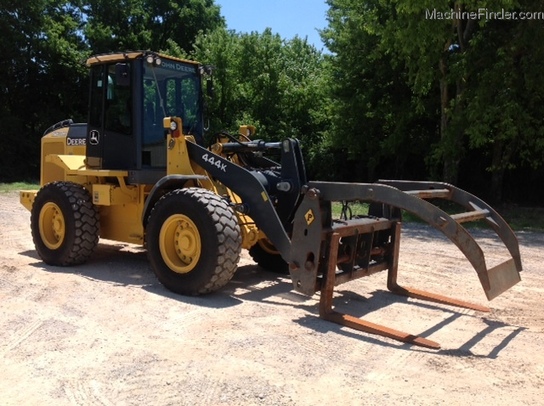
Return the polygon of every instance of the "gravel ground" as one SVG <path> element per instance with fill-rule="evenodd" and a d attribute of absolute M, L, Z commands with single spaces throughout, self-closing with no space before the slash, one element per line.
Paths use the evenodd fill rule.
<path fill-rule="evenodd" d="M 150 270 L 142 248 L 102 240 L 92 260 L 81 266 L 69 268 L 48 267 L 37 257 L 30 235 L 29 214 L 18 202 L 17 193 L 1 193 L 0 198 L 0 355 L 0 404 L 5 405 L 322 405 L 400 404 L 405 405 L 542 405 L 544 393 L 544 233 L 519 232 L 524 270 L 521 283 L 490 303 L 490 314 L 399 297 L 385 292 L 385 272 L 337 287 L 336 306 L 364 319 L 420 335 L 441 343 L 441 350 L 420 348 L 341 327 L 318 318 L 318 295 L 308 299 L 292 291 L 289 278 L 260 270 L 245 253 L 235 278 L 220 292 L 201 297 L 181 297 L 164 290 Z M 404 284 L 488 305 L 474 270 L 454 246 L 432 230 L 419 225 L 408 225 L 403 232 L 399 275 Z M 476 232 L 490 264 L 505 258 L 503 249 L 488 231 Z"/>

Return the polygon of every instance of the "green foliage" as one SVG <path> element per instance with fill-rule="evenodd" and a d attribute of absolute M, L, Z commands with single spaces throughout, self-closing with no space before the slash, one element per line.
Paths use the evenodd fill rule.
<path fill-rule="evenodd" d="M 0 44 L 3 54 L 0 64 L 0 120 L 3 134 L 0 138 L 0 148 L 3 152 L 0 164 L 0 181 L 38 178 L 40 138 L 44 130 L 56 122 L 68 118 L 85 122 L 87 115 L 87 70 L 84 64 L 87 57 L 93 53 L 150 48 L 161 50 L 175 43 L 188 53 L 197 35 L 201 32 L 223 26 L 224 22 L 213 0 L 124 0 L 117 2 L 98 0 L 30 0 L 23 2 L 6 0 L 0 9 Z"/>
<path fill-rule="evenodd" d="M 530 21 L 521 26 L 517 24 L 490 24 L 487 31 L 480 34 L 474 41 L 473 51 L 475 63 L 471 72 L 471 85 L 467 91 L 468 118 L 470 125 L 467 130 L 472 148 L 480 148 L 499 143 L 505 143 L 505 149 L 514 148 L 522 152 L 520 158 L 527 160 L 533 167 L 542 164 L 542 154 L 543 130 L 539 123 L 544 112 L 544 83 L 541 78 L 540 61 L 544 60 L 544 51 L 540 45 L 544 39 L 544 32 L 539 21 Z M 508 160 L 499 162 L 507 168 L 512 162 Z"/>
<path fill-rule="evenodd" d="M 0 139 L 0 148 L 3 152 L 0 176 L 1 180 L 28 178 L 37 178 L 39 142 L 40 133 L 53 123 L 67 117 L 81 118 L 86 104 L 85 89 L 87 81 L 82 80 L 85 70 L 81 63 L 85 53 L 82 40 L 79 33 L 81 27 L 76 13 L 70 2 L 59 0 L 31 0 L 27 2 L 7 2 L 0 11 L 0 25 L 5 32 L 0 36 L 3 57 L 0 63 L 2 74 L 0 78 L 0 119 L 2 123 L 3 135 Z"/>
<path fill-rule="evenodd" d="M 190 52 L 196 36 L 200 32 L 206 32 L 225 25 L 224 21 L 220 14 L 220 10 L 213 0 L 121 0 L 117 1 L 105 0 L 87 0 L 80 6 L 80 11 L 86 22 L 83 32 L 93 53 L 110 52 L 125 50 L 145 49 L 164 50 L 168 48 L 170 43 L 174 43 L 186 52 Z"/>
<path fill-rule="evenodd" d="M 0 181 L 38 178 L 40 137 L 44 129 L 64 118 L 86 121 L 88 79 L 84 60 L 93 53 L 140 49 L 154 49 L 214 66 L 215 96 L 206 102 L 210 139 L 219 131 L 235 132 L 240 124 L 256 125 L 259 139 L 276 140 L 291 136 L 301 139 L 311 179 L 370 181 L 385 177 L 448 180 L 500 200 L 503 190 L 524 199 L 529 188 L 533 196 L 544 196 L 534 184 L 544 179 L 544 131 L 541 122 L 544 112 L 544 82 L 540 71 L 544 61 L 544 27 L 541 20 L 490 20 L 479 14 L 483 11 L 542 11 L 541 0 L 467 0 L 463 1 L 399 0 L 329 0 L 328 27 L 321 32 L 329 52 L 324 55 L 302 38 L 286 39 L 268 29 L 262 32 L 241 33 L 227 30 L 219 8 L 213 0 L 28 0 L 24 2 L 4 0 L 0 9 L 0 45 L 3 52 L 0 62 L 0 119 L 2 123 Z M 451 18 L 451 11 L 459 13 L 476 12 L 479 19 Z"/>
<path fill-rule="evenodd" d="M 329 0 L 329 27 L 321 34 L 332 54 L 330 65 L 333 125 L 327 144 L 338 151 L 342 140 L 346 140 L 343 155 L 352 161 L 348 176 L 372 180 L 378 170 L 382 174 L 384 164 L 394 165 L 401 178 L 410 173 L 417 159 L 426 163 L 426 176 L 458 183 L 460 170 L 466 173 L 484 170 L 491 172 L 491 196 L 500 201 L 505 173 L 521 165 L 530 165 L 536 170 L 544 165 L 542 127 L 538 124 L 542 116 L 542 81 L 537 79 L 544 56 L 541 46 L 544 29 L 540 21 L 510 21 L 487 18 L 486 13 L 506 11 L 541 11 L 541 2 L 536 0 L 468 1 L 392 0 Z M 469 151 L 477 151 L 484 158 L 476 162 L 463 161 Z M 458 17 L 471 12 L 479 18 Z"/>
<path fill-rule="evenodd" d="M 339 155 L 338 161 L 347 159 L 350 163 L 341 177 L 347 180 L 376 180 L 380 163 L 388 162 L 394 173 L 401 172 L 410 160 L 412 154 L 423 155 L 427 153 L 427 146 L 434 131 L 433 120 L 436 111 L 417 108 L 425 105 L 426 98 L 414 99 L 409 83 L 409 78 L 405 69 L 399 65 L 391 53 L 383 51 L 382 25 L 391 13 L 391 6 L 377 1 L 364 3 L 354 0 L 330 0 L 329 27 L 321 33 L 328 47 L 333 52 L 328 65 L 330 78 L 332 129 L 328 136 L 333 155 Z"/>
<path fill-rule="evenodd" d="M 236 130 L 240 124 L 252 124 L 258 128 L 258 138 L 278 140 L 287 137 L 299 138 L 310 148 L 318 142 L 321 125 L 319 113 L 324 105 L 320 78 L 322 54 L 304 40 L 297 37 L 290 40 L 284 40 L 269 29 L 261 33 L 238 33 L 221 29 L 201 35 L 196 41 L 192 56 L 203 63 L 208 63 L 214 66 L 214 77 L 215 97 L 209 101 L 208 110 L 211 121 L 211 133 Z"/>

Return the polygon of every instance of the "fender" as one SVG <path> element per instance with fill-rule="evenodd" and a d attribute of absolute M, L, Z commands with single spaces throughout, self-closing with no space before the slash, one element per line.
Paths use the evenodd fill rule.
<path fill-rule="evenodd" d="M 155 184 L 147 197 L 142 215 L 142 223 L 145 229 L 149 215 L 153 207 L 163 194 L 164 191 L 169 191 L 185 187 L 185 185 L 188 181 L 209 180 L 208 176 L 200 175 L 179 175 L 168 175 L 162 178 Z"/>

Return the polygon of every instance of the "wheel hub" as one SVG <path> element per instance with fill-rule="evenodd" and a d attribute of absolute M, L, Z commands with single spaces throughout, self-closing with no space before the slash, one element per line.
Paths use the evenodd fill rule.
<path fill-rule="evenodd" d="M 190 272 L 194 269 L 200 258 L 201 252 L 201 242 L 200 235 L 196 226 L 190 218 L 181 214 L 177 214 L 169 217 L 162 225 L 160 235 L 160 249 L 162 257 L 170 269 L 175 272 L 183 274 Z"/>
<path fill-rule="evenodd" d="M 41 238 L 46 247 L 52 250 L 57 249 L 61 246 L 64 240 L 66 229 L 65 220 L 61 210 L 57 204 L 49 202 L 45 204 L 40 212 L 39 219 L 39 230 Z"/>

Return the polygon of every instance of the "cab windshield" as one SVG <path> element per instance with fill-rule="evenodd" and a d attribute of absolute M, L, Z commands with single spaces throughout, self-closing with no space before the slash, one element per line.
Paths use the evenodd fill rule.
<path fill-rule="evenodd" d="M 143 87 L 144 97 L 144 145 L 147 145 L 164 142 L 164 130 L 162 126 L 163 118 L 169 116 L 176 116 L 182 119 L 184 135 L 194 135 L 198 143 L 202 141 L 203 125 L 201 116 L 200 83 L 200 78 L 197 66 L 192 64 L 163 59 L 158 67 L 153 64 L 144 63 Z"/>

